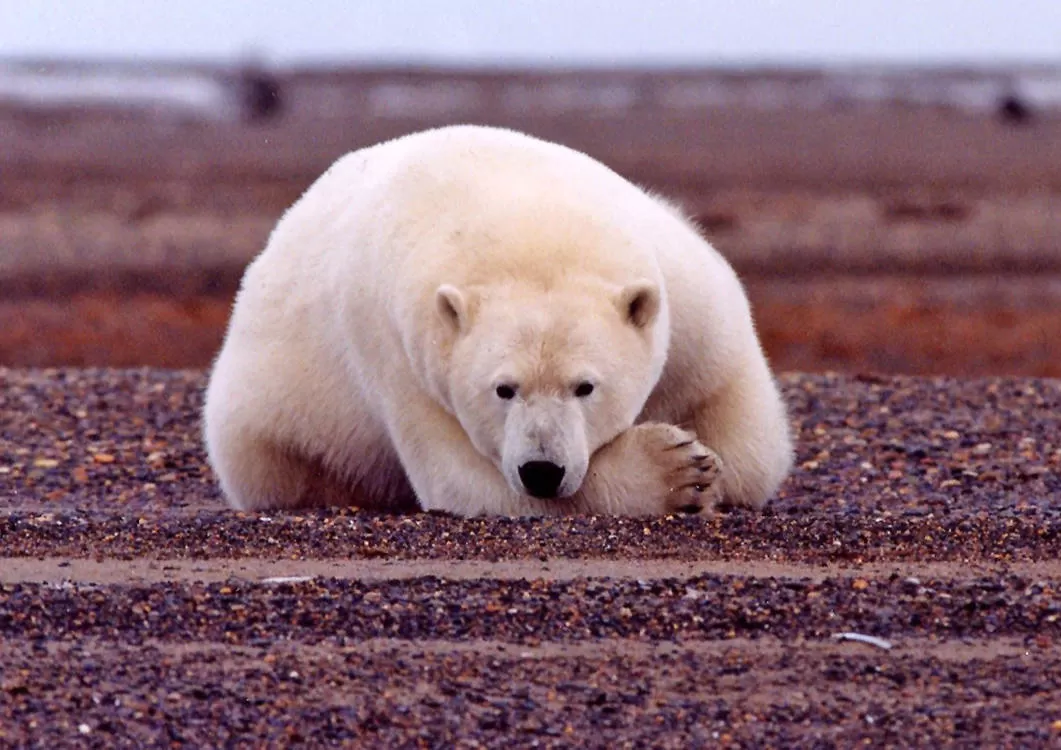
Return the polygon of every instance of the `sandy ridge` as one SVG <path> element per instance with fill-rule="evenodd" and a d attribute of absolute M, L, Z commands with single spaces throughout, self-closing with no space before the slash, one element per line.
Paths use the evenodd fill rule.
<path fill-rule="evenodd" d="M 566 581 L 578 578 L 604 578 L 618 580 L 686 579 L 706 575 L 757 578 L 804 579 L 815 582 L 838 577 L 886 578 L 895 575 L 907 578 L 966 580 L 1002 575 L 1015 575 L 1038 579 L 1061 579 L 1061 561 L 1027 561 L 998 564 L 982 562 L 877 562 L 862 564 L 803 564 L 796 562 L 701 560 L 697 561 L 588 559 L 508 560 L 498 561 L 333 559 L 287 560 L 256 558 L 195 560 L 109 559 L 0 557 L 0 584 L 29 583 L 62 583 L 109 585 L 167 582 L 206 583 L 235 579 L 271 584 L 300 582 L 317 577 L 372 582 L 434 577 L 446 580 L 531 580 Z"/>
<path fill-rule="evenodd" d="M 737 653 L 774 659 L 796 651 L 819 657 L 867 655 L 894 658 L 937 659 L 956 662 L 1024 657 L 1034 658 L 1043 650 L 1020 637 L 976 638 L 943 641 L 933 638 L 900 636 L 889 641 L 890 649 L 836 637 L 825 639 L 763 637 L 755 638 L 708 639 L 687 638 L 676 641 L 649 641 L 626 638 L 603 638 L 595 640 L 530 644 L 479 638 L 461 640 L 376 638 L 361 639 L 353 646 L 328 642 L 308 643 L 280 643 L 267 651 L 274 658 L 294 657 L 307 660 L 340 659 L 349 654 L 453 655 L 462 654 L 485 658 L 532 659 L 580 658 L 597 660 L 615 658 L 641 659 L 692 654 L 718 658 Z M 261 648 L 206 641 L 191 642 L 149 638 L 136 646 L 174 657 L 215 656 L 231 663 L 260 661 L 266 653 Z M 127 647 L 101 638 L 88 637 L 78 641 L 77 650 L 82 653 L 113 653 Z M 72 650 L 68 641 L 48 642 L 44 647 L 50 655 L 61 655 Z M 26 647 L 18 639 L 0 638 L 0 649 L 16 652 Z"/>

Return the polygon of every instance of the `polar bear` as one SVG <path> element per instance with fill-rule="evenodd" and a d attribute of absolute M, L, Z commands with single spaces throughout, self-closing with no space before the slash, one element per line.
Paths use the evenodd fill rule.
<path fill-rule="evenodd" d="M 642 190 L 586 154 L 514 131 L 480 126 L 452 126 L 416 133 L 344 155 L 282 216 L 260 255 L 247 267 L 206 392 L 203 431 L 209 458 L 230 505 L 246 510 L 342 504 L 373 508 L 418 508 L 462 515 L 647 515 L 710 510 L 720 503 L 761 508 L 791 469 L 792 447 L 786 409 L 755 332 L 747 298 L 735 272 L 672 205 Z"/>

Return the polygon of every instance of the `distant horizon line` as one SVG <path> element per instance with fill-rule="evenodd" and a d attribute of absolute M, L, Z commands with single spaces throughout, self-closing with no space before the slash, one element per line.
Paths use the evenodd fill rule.
<path fill-rule="evenodd" d="M 931 60 L 888 58 L 766 58 L 668 59 L 571 59 L 515 57 L 509 58 L 464 58 L 445 56 L 340 56 L 302 57 L 279 60 L 258 54 L 249 53 L 244 55 L 109 55 L 0 55 L 0 66 L 31 67 L 123 67 L 141 66 L 160 69 L 239 68 L 250 67 L 279 72 L 362 70 L 370 71 L 541 72 L 696 72 L 700 71 L 765 72 L 933 72 L 985 74 L 1008 72 L 1055 72 L 1061 70 L 1061 56 L 1056 60 L 1021 58 L 943 58 Z"/>

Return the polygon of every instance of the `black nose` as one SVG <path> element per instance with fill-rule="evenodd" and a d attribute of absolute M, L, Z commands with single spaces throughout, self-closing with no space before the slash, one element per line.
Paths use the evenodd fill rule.
<path fill-rule="evenodd" d="M 548 461 L 530 461 L 520 466 L 518 472 L 523 485 L 532 496 L 539 498 L 553 498 L 557 495 L 560 485 L 565 473 L 565 468 Z"/>

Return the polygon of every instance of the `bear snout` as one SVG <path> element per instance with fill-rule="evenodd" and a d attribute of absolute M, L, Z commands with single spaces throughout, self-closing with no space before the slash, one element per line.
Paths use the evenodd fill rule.
<path fill-rule="evenodd" d="M 518 471 L 520 479 L 527 492 L 534 497 L 544 499 L 553 498 L 557 496 L 562 481 L 566 471 L 564 467 L 549 461 L 529 461 L 519 466 Z"/>

